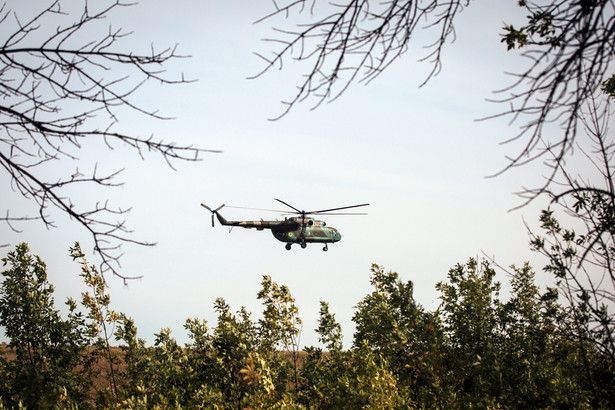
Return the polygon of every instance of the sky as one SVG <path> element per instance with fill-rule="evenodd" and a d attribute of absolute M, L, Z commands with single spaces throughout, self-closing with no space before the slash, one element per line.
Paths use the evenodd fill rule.
<path fill-rule="evenodd" d="M 253 52 L 270 53 L 276 46 L 261 39 L 273 36 L 272 22 L 253 23 L 273 9 L 272 1 L 175 1 L 149 0 L 111 15 L 108 22 L 134 32 L 129 41 L 137 48 L 178 46 L 179 53 L 192 56 L 169 65 L 169 74 L 183 73 L 197 82 L 164 88 L 151 83 L 134 95 L 136 103 L 176 118 L 171 121 L 157 121 L 136 114 L 123 118 L 118 127 L 140 134 L 224 152 L 204 155 L 198 163 L 174 163 L 175 171 L 156 155 L 145 155 L 144 161 L 134 152 L 119 146 L 95 160 L 87 150 L 82 157 L 85 167 L 96 161 L 104 169 L 124 168 L 122 187 L 107 191 L 80 191 L 81 196 L 98 195 L 131 210 L 126 219 L 135 239 L 157 242 L 156 247 L 123 246 L 122 273 L 143 277 L 125 284 L 119 278 L 107 277 L 113 308 L 134 318 L 140 337 L 153 344 L 154 334 L 168 326 L 181 344 L 189 341 L 183 326 L 186 318 L 202 318 L 215 327 L 214 299 L 222 296 L 235 312 L 245 305 L 256 321 L 264 308 L 256 298 L 263 274 L 290 288 L 302 319 L 301 346 L 319 345 L 316 331 L 320 301 L 326 301 L 343 329 L 345 346 L 351 346 L 354 327 L 352 320 L 356 304 L 371 291 L 369 281 L 372 262 L 414 283 L 415 300 L 430 311 L 440 304 L 435 286 L 455 264 L 487 255 L 503 267 L 530 261 L 539 272 L 545 261 L 529 250 L 526 223 L 534 227 L 544 200 L 510 211 L 524 202 L 513 193 L 540 183 L 544 171 L 538 163 L 512 170 L 494 178 L 487 178 L 506 166 L 505 156 L 517 154 L 520 147 L 502 142 L 515 134 L 516 127 L 503 118 L 477 122 L 506 108 L 487 100 L 513 80 L 504 73 L 522 69 L 524 62 L 499 43 L 502 24 L 522 20 L 523 12 L 511 1 L 474 1 L 456 21 L 457 40 L 444 48 L 442 72 L 420 88 L 431 67 L 417 61 L 426 55 L 419 43 L 368 85 L 354 84 L 337 100 L 313 110 L 310 104 L 300 104 L 280 120 L 272 121 L 284 108 L 280 101 L 291 98 L 304 69 L 288 60 L 283 71 L 274 70 L 256 79 L 247 79 L 263 69 L 263 62 Z M 211 226 L 210 214 L 200 204 L 280 209 L 277 197 L 300 209 L 311 210 L 369 203 L 366 216 L 329 216 L 322 219 L 342 233 L 343 239 L 324 252 L 319 244 L 289 251 L 268 232 Z M 67 249 L 78 240 L 91 262 L 97 263 L 88 234 L 72 221 L 56 214 L 57 229 L 47 229 L 36 223 L 20 224 L 21 234 L 0 225 L 1 254 L 23 241 L 48 264 L 49 279 L 56 287 L 56 305 L 82 291 L 77 263 L 72 262 Z M 243 209 L 224 208 L 221 215 L 230 220 L 277 219 L 279 215 Z M 12 207 L 26 206 L 1 175 L 0 196 Z M 497 276 L 506 289 L 507 276 L 502 271 Z M 538 272 L 538 281 L 546 285 L 549 278 Z"/>

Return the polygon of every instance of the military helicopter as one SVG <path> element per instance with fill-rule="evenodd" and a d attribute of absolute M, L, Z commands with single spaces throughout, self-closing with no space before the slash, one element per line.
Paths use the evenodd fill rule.
<path fill-rule="evenodd" d="M 308 216 L 325 214 L 334 215 L 365 215 L 365 213 L 332 213 L 330 212 L 367 206 L 370 204 L 361 204 L 321 210 L 315 211 L 306 211 L 300 210 L 279 199 L 273 198 L 277 201 L 291 208 L 294 211 L 273 211 L 298 215 L 286 218 L 282 221 L 227 221 L 219 212 L 225 205 L 213 209 L 202 203 L 201 205 L 212 213 L 212 226 L 214 226 L 214 214 L 220 223 L 220 224 L 232 227 L 237 226 L 245 228 L 254 228 L 258 230 L 270 229 L 274 237 L 278 240 L 286 243 L 285 248 L 289 251 L 293 243 L 298 243 L 302 248 L 306 248 L 307 243 L 324 243 L 323 251 L 328 251 L 328 243 L 332 243 L 340 241 L 342 237 L 338 230 L 332 227 L 327 227 L 325 222 Z"/>

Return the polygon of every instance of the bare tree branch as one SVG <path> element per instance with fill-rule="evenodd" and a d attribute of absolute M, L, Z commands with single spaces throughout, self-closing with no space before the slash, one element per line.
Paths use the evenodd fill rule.
<path fill-rule="evenodd" d="M 505 142 L 522 141 L 522 148 L 508 158 L 509 162 L 497 175 L 538 159 L 547 160 L 551 172 L 537 188 L 524 189 L 522 195 L 527 202 L 546 192 L 557 173 L 556 163 L 564 160 L 574 147 L 582 107 L 604 83 L 615 54 L 615 2 L 611 0 L 546 0 L 518 3 L 528 12 L 527 24 L 520 28 L 505 25 L 502 40 L 510 50 L 518 47 L 531 64 L 525 71 L 511 74 L 514 80 L 511 85 L 499 91 L 501 98 L 493 101 L 506 104 L 509 108 L 497 115 L 483 119 L 508 116 L 521 127 L 519 132 Z M 257 22 L 270 21 L 277 17 L 286 18 L 310 14 L 311 20 L 305 24 L 296 24 L 294 29 L 276 31 L 277 36 L 266 40 L 279 46 L 271 56 L 259 55 L 265 62 L 264 69 L 253 77 L 258 77 L 276 67 L 282 69 L 286 58 L 307 64 L 305 75 L 292 99 L 283 101 L 285 108 L 276 119 L 286 115 L 296 104 L 311 99 L 315 108 L 326 101 L 334 101 L 354 82 L 370 82 L 408 50 L 413 35 L 422 27 L 435 34 L 433 42 L 427 44 L 428 54 L 422 59 L 433 66 L 423 85 L 439 72 L 442 66 L 442 53 L 444 44 L 455 39 L 454 20 L 470 2 L 459 0 L 347 0 L 323 4 L 305 0 L 273 1 L 275 9 Z"/>
<path fill-rule="evenodd" d="M 572 218 L 570 227 L 564 228 L 551 210 L 542 211 L 541 222 L 546 236 L 537 235 L 529 231 L 533 248 L 548 257 L 549 263 L 545 269 L 555 274 L 561 293 L 574 309 L 576 328 L 569 331 L 580 340 L 589 340 L 615 364 L 615 316 L 611 310 L 615 303 L 615 191 L 613 177 L 615 146 L 615 140 L 608 127 L 608 121 L 612 114 L 607 98 L 591 99 L 586 103 L 578 120 L 583 126 L 584 134 L 589 140 L 577 143 L 577 148 L 590 165 L 582 164 L 577 166 L 582 172 L 576 175 L 573 167 L 558 159 L 559 149 L 551 152 L 554 170 L 548 193 L 552 199 L 552 204 L 560 207 Z"/>
<path fill-rule="evenodd" d="M 111 207 L 106 200 L 100 200 L 93 207 L 83 206 L 73 200 L 67 188 L 80 184 L 91 184 L 113 188 L 122 184 L 115 181 L 121 170 L 100 174 L 96 165 L 89 175 L 82 174 L 79 169 L 54 179 L 46 171 L 52 163 L 79 159 L 79 151 L 85 144 L 102 142 L 111 149 L 117 144 L 133 148 L 142 159 L 145 151 L 158 154 L 172 167 L 172 161 L 198 161 L 202 153 L 215 151 L 138 136 L 116 131 L 119 111 L 128 109 L 151 118 L 168 119 L 156 111 L 133 103 L 131 97 L 143 85 L 152 81 L 167 85 L 189 83 L 182 74 L 179 78 L 168 77 L 163 68 L 166 63 L 185 56 L 178 55 L 175 47 L 157 51 L 152 46 L 150 54 L 140 54 L 122 50 L 118 41 L 131 34 L 111 26 L 101 35 L 93 36 L 95 26 L 118 9 L 133 5 L 119 0 L 92 3 L 82 2 L 81 14 L 72 19 L 62 0 L 56 0 L 24 22 L 4 4 L 0 11 L 0 50 L 0 164 L 10 177 L 13 191 L 37 204 L 38 216 L 10 216 L 9 209 L 0 219 L 16 229 L 11 223 L 36 219 L 51 227 L 55 226 L 53 215 L 59 211 L 81 225 L 93 238 L 95 251 L 102 259 L 101 272 L 110 272 L 126 280 L 130 278 L 120 272 L 121 243 L 128 243 L 150 246 L 150 242 L 133 239 L 121 216 L 129 210 Z"/>
<path fill-rule="evenodd" d="M 406 52 L 412 35 L 422 21 L 434 20 L 424 27 L 437 33 L 434 41 L 426 46 L 429 51 L 422 59 L 433 66 L 423 85 L 441 70 L 441 52 L 446 41 L 454 39 L 453 18 L 470 2 L 461 0 L 439 1 L 391 0 L 378 2 L 371 0 L 348 0 L 343 2 L 331 2 L 326 6 L 319 4 L 319 9 L 326 9 L 324 17 L 314 17 L 313 22 L 303 25 L 297 25 L 297 30 L 276 30 L 283 39 L 266 39 L 282 46 L 269 57 L 258 54 L 265 62 L 264 69 L 251 78 L 259 77 L 275 67 L 282 68 L 284 59 L 289 58 L 308 64 L 309 69 L 293 98 L 282 103 L 287 107 L 275 120 L 285 115 L 298 103 L 311 98 L 315 100 L 314 109 L 326 101 L 334 101 L 355 81 L 368 83 Z M 256 22 L 261 22 L 279 16 L 288 17 L 296 10 L 299 14 L 309 9 L 313 17 L 316 6 L 315 1 L 307 8 L 308 0 L 293 0 L 281 6 L 274 2 L 276 10 Z"/>
<path fill-rule="evenodd" d="M 497 175 L 513 168 L 541 158 L 552 164 L 550 173 L 540 187 L 523 192 L 528 202 L 547 191 L 558 172 L 558 166 L 573 149 L 579 128 L 579 122 L 584 104 L 591 100 L 605 80 L 614 55 L 615 39 L 615 3 L 611 0 L 602 0 L 590 2 L 551 0 L 540 4 L 527 2 L 525 6 L 529 14 L 528 25 L 518 30 L 511 26 L 505 27 L 506 33 L 501 40 L 511 49 L 517 45 L 524 50 L 522 54 L 532 63 L 525 72 L 512 74 L 516 79 L 512 85 L 498 92 L 509 95 L 496 101 L 507 104 L 510 108 L 497 116 L 510 116 L 512 121 L 521 121 L 520 132 L 505 142 L 524 141 L 523 147 Z"/>

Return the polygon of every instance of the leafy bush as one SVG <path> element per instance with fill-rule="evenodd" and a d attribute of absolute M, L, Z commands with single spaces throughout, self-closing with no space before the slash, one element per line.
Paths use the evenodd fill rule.
<path fill-rule="evenodd" d="M 68 319 L 63 319 L 54 305 L 53 294 L 54 288 L 47 280 L 46 264 L 38 257 L 31 255 L 27 244 L 21 243 L 2 260 L 3 265 L 10 267 L 2 273 L 3 281 L 0 287 L 0 323 L 10 341 L 9 347 L 15 354 L 14 360 L 3 361 L 0 378 L 5 381 L 1 386 L 0 396 L 4 404 L 14 408 L 20 403 L 29 408 L 48 407 L 61 403 L 80 403 L 86 400 L 91 381 L 89 374 L 91 362 L 81 360 L 89 343 L 85 319 L 81 313 L 76 312 L 77 304 L 72 299 L 66 300 L 69 310 Z"/>
<path fill-rule="evenodd" d="M 0 358 L 0 408 L 71 408 L 247 408 L 358 408 L 373 409 L 486 407 L 539 408 L 561 407 L 570 408 L 609 407 L 612 403 L 610 389 L 614 377 L 609 358 L 587 340 L 580 342 L 567 332 L 579 315 L 569 306 L 561 306 L 554 288 L 541 293 L 534 280 L 534 272 L 528 264 L 510 269 L 511 297 L 502 302 L 494 270 L 487 261 L 469 260 L 450 269 L 447 280 L 436 285 L 442 303 L 438 309 L 429 313 L 414 299 L 412 282 L 403 282 L 398 274 L 373 264 L 371 280 L 373 291 L 359 301 L 353 319 L 357 327 L 350 350 L 343 350 L 341 327 L 326 302 L 321 302 L 317 334 L 328 352 L 312 346 L 299 353 L 298 343 L 301 321 L 289 289 L 264 276 L 257 297 L 263 302 L 263 318 L 255 322 L 243 307 L 234 314 L 224 299 L 218 297 L 213 306 L 219 317 L 213 329 L 203 319 L 189 318 L 185 323 L 191 342 L 181 347 L 165 327 L 155 336 L 154 346 L 147 347 L 130 317 L 112 310 L 103 278 L 94 266 L 89 266 L 77 243 L 70 252 L 81 267 L 80 275 L 89 289 L 81 295 L 81 309 L 73 299 L 67 299 L 68 313 L 64 320 L 54 305 L 52 284 L 48 283 L 45 263 L 30 254 L 27 244 L 20 244 L 4 258 L 3 282 L 0 286 L 0 323 L 11 342 Z M 93 385 L 96 378 L 106 380 L 106 386 Z M 110 345 L 113 339 L 121 344 L 120 351 Z"/>

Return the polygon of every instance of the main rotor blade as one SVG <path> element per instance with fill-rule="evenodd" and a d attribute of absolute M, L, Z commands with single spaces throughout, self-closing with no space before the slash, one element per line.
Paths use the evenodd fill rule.
<path fill-rule="evenodd" d="M 340 215 L 344 216 L 355 215 L 367 215 L 369 214 L 365 212 L 361 212 L 353 213 L 355 212 L 349 213 L 338 213 L 320 212 L 313 212 L 308 214 L 317 215 L 333 215 L 331 216 Z"/>
<path fill-rule="evenodd" d="M 366 206 L 370 205 L 368 204 L 370 203 L 367 203 L 363 204 L 356 205 L 341 207 L 315 211 L 306 212 L 306 214 L 317 214 L 322 213 L 339 210 L 354 208 Z"/>
<path fill-rule="evenodd" d="M 282 213 L 286 213 L 289 211 L 283 210 L 275 210 L 271 209 L 255 208 L 250 207 L 232 206 L 226 205 L 227 208 L 241 209 L 252 210 L 262 211 L 271 212 Z"/>
<path fill-rule="evenodd" d="M 275 198 L 273 198 L 277 201 L 291 208 L 297 212 L 301 214 L 305 213 L 304 212 L 283 201 L 279 199 Z"/>

